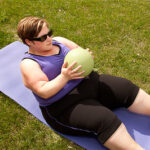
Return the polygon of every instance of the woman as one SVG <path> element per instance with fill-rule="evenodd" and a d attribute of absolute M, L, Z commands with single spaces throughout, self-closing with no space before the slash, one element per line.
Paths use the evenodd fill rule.
<path fill-rule="evenodd" d="M 76 63 L 75 62 L 68 66 L 64 61 L 65 55 L 71 50 L 79 47 L 77 44 L 63 37 L 56 37 L 52 38 L 52 30 L 49 29 L 49 24 L 43 19 L 36 17 L 26 17 L 19 22 L 18 27 L 18 34 L 22 41 L 29 46 L 29 49 L 21 63 L 21 71 L 24 84 L 27 88 L 31 89 L 38 102 L 43 115 L 48 124 L 58 131 L 67 134 L 78 135 L 93 134 L 98 137 L 99 142 L 109 149 L 116 150 L 128 149 L 139 150 L 143 149 L 131 138 L 124 125 L 121 121 L 112 111 L 114 108 L 124 107 L 133 112 L 148 115 L 150 115 L 150 96 L 136 85 L 126 79 L 103 74 L 101 75 L 93 71 L 90 75 L 84 78 L 83 75 L 84 71 L 78 72 L 82 66 L 78 66 L 77 68 L 73 69 Z"/>

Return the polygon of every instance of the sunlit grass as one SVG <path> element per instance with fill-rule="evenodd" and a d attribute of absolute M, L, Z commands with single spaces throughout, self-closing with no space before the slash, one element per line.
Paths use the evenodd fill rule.
<path fill-rule="evenodd" d="M 73 0 L 32 0 L 28 1 L 20 0 L 0 0 L 0 48 L 16 40 L 19 40 L 16 33 L 17 24 L 20 19 L 26 16 L 37 16 L 46 18 L 50 24 L 50 27 L 53 28 L 55 36 L 62 36 L 74 41 L 84 48 L 90 48 L 93 52 L 95 56 L 95 70 L 99 71 L 99 73 L 105 73 L 125 77 L 129 79 L 150 93 L 150 77 L 149 79 L 150 71 L 150 54 L 150 0 Z M 47 149 L 52 150 L 80 150 L 83 149 L 53 132 L 52 130 L 44 125 L 25 110 L 15 103 L 9 98 L 1 93 L 0 98 L 0 148 L 10 150 L 43 150 Z"/>

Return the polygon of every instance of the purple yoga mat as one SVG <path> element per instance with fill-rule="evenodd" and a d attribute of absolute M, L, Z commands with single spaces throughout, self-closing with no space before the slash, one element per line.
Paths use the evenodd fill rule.
<path fill-rule="evenodd" d="M 31 91 L 24 87 L 23 83 L 22 82 L 20 70 L 20 62 L 24 54 L 28 49 L 28 47 L 20 42 L 16 41 L 1 49 L 0 52 L 0 91 L 9 97 L 24 108 L 42 122 L 48 126 L 43 117 L 41 113 L 37 102 L 34 96 Z M 150 117 L 141 115 L 134 114 L 130 112 L 123 108 L 114 111 L 117 115 L 124 123 L 126 125 L 127 129 L 130 134 L 135 140 L 138 143 L 146 150 L 150 150 Z M 97 140 L 95 136 L 73 136 L 61 134 L 63 136 L 79 145 L 84 148 L 88 150 L 105 150 L 105 149 Z M 61 133 L 56 132 L 59 134 Z"/>

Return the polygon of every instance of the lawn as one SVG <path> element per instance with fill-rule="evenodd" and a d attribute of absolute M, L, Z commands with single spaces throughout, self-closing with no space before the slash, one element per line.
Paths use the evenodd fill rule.
<path fill-rule="evenodd" d="M 83 47 L 91 49 L 95 56 L 95 70 L 99 71 L 99 73 L 105 73 L 124 77 L 131 80 L 149 93 L 150 93 L 150 18 L 150 0 L 73 0 L 8 0 L 0 0 L 0 49 L 10 43 L 19 39 L 16 33 L 17 24 L 20 19 L 26 16 L 37 16 L 46 18 L 50 24 L 50 26 L 54 31 L 54 36 L 62 36 L 74 41 Z M 78 150 L 82 150 L 84 149 L 68 140 L 58 135 L 46 126 L 44 125 L 34 117 L 5 95 L 0 92 L 0 149 L 5 150 Z"/>

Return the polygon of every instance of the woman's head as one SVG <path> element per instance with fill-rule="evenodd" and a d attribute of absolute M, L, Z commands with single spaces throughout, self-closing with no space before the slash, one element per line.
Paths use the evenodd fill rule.
<path fill-rule="evenodd" d="M 21 20 L 20 21 L 18 24 L 17 32 L 19 37 L 20 37 L 23 42 L 23 43 L 27 44 L 25 40 L 27 39 L 31 40 L 29 39 L 32 39 L 38 35 L 43 27 L 44 26 L 46 25 L 48 28 L 49 26 L 48 22 L 44 19 L 36 17 L 29 16 L 31 17 L 26 17 Z"/>

